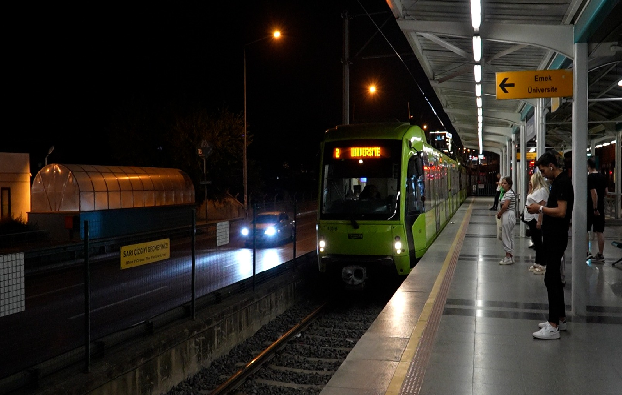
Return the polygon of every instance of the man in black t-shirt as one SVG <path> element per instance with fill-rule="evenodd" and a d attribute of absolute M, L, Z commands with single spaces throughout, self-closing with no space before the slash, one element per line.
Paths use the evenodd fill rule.
<path fill-rule="evenodd" d="M 565 304 L 561 271 L 561 262 L 568 243 L 568 233 L 574 201 L 574 195 L 572 183 L 568 174 L 559 167 L 560 159 L 553 151 L 548 151 L 539 158 L 536 164 L 543 175 L 551 181 L 551 189 L 546 206 L 542 206 L 535 202 L 527 207 L 528 212 L 534 214 L 543 212 L 542 232 L 546 263 L 547 268 L 544 279 L 547 290 L 549 305 L 549 313 L 548 322 L 539 323 L 540 330 L 533 333 L 534 338 L 547 340 L 560 338 L 559 330 L 566 330 Z"/>
<path fill-rule="evenodd" d="M 608 191 L 605 177 L 596 170 L 596 165 L 593 158 L 588 158 L 588 177 L 587 182 L 588 186 L 587 211 L 587 228 L 588 232 L 591 230 L 596 234 L 598 247 L 598 253 L 594 256 L 588 253 L 588 259 L 591 259 L 593 263 L 604 263 L 604 258 L 603 254 L 604 248 L 604 234 L 605 220 L 604 216 L 605 212 L 605 197 Z"/>

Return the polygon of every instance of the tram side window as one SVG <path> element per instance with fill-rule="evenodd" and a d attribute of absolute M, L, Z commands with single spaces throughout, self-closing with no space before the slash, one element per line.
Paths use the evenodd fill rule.
<path fill-rule="evenodd" d="M 430 211 L 435 204 L 434 199 L 435 199 L 433 185 L 434 185 L 433 181 L 434 177 L 433 168 L 434 163 L 429 161 L 428 156 L 424 153 L 423 159 L 424 167 L 424 182 L 425 190 L 424 211 Z"/>
<path fill-rule="evenodd" d="M 424 203 L 425 201 L 425 187 L 423 171 L 423 162 L 420 156 L 416 155 L 410 158 L 409 160 L 407 172 L 407 183 L 406 187 L 407 193 L 407 197 L 406 201 L 408 214 L 418 214 L 425 211 Z"/>
<path fill-rule="evenodd" d="M 440 163 L 439 166 L 439 176 L 440 178 L 439 183 L 440 181 L 439 188 L 439 203 L 441 203 L 445 201 L 447 197 L 446 195 L 447 193 L 448 186 L 446 174 L 446 166 L 444 163 Z"/>

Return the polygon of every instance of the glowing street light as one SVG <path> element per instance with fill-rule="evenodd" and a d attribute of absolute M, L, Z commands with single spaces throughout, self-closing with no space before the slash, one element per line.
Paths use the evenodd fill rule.
<path fill-rule="evenodd" d="M 244 128 L 243 135 L 244 139 L 243 144 L 243 177 L 244 199 L 244 208 L 246 214 L 248 207 L 248 187 L 247 180 L 248 176 L 247 153 L 247 94 L 246 51 L 246 47 L 253 44 L 272 38 L 272 39 L 279 40 L 281 37 L 281 32 L 278 30 L 274 30 L 272 34 L 258 39 L 254 41 L 248 43 L 244 45 Z"/>
<path fill-rule="evenodd" d="M 370 85 L 369 88 L 369 92 L 372 96 L 373 95 L 376 93 L 376 86 L 374 85 Z"/>

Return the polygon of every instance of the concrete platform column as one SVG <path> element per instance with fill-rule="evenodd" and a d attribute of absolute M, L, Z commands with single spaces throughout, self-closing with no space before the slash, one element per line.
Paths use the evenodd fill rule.
<path fill-rule="evenodd" d="M 588 106 L 588 77 L 587 64 L 588 58 L 587 53 L 588 43 L 574 43 L 574 50 L 573 94 L 572 113 L 572 180 L 574 191 L 574 206 L 572 220 L 572 254 L 573 258 L 572 271 L 572 315 L 585 316 L 586 312 L 586 276 L 587 270 L 585 262 L 587 251 L 587 216 L 586 212 L 587 202 L 587 162 L 588 116 L 587 112 Z"/>

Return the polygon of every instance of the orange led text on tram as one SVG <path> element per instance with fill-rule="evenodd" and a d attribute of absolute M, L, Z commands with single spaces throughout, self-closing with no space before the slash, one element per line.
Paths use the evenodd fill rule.
<path fill-rule="evenodd" d="M 336 159 L 341 159 L 345 155 L 349 158 L 353 159 L 372 158 L 380 158 L 383 153 L 381 147 L 349 147 L 347 148 L 335 148 L 333 152 L 333 157 Z"/>

